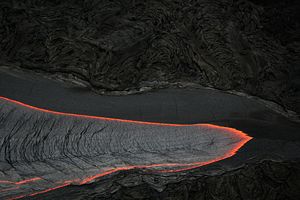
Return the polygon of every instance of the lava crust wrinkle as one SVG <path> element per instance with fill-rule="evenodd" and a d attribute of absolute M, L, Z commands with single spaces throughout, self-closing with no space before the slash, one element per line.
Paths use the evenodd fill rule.
<path fill-rule="evenodd" d="M 0 96 L 0 198 L 15 199 L 37 195 L 72 184 L 86 184 L 100 177 L 123 170 L 128 170 L 136 168 L 156 170 L 163 173 L 183 171 L 216 162 L 232 156 L 246 143 L 252 138 L 236 129 L 208 124 L 168 124 L 127 120 L 56 112 L 31 106 Z"/>

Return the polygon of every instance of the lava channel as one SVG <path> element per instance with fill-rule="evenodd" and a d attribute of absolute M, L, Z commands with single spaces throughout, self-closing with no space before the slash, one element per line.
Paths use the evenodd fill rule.
<path fill-rule="evenodd" d="M 172 124 L 136 121 L 58 112 L 35 107 L 0 96 L 0 199 L 17 199 L 29 196 L 33 196 L 44 193 L 73 184 L 77 185 L 90 183 L 104 176 L 121 171 L 135 169 L 151 170 L 162 173 L 178 172 L 204 166 L 233 156 L 246 143 L 252 138 L 241 131 L 231 128 L 208 124 Z"/>

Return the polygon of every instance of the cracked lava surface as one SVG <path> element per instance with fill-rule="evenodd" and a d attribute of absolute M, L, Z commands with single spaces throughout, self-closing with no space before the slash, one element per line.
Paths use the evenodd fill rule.
<path fill-rule="evenodd" d="M 89 183 L 101 177 L 123 170 L 138 169 L 151 170 L 162 173 L 178 172 L 195 168 L 206 165 L 231 157 L 246 143 L 253 138 L 238 130 L 210 124 L 168 124 L 117 119 L 57 112 L 34 107 L 5 97 L 0 97 L 0 199 L 18 199 L 28 196 L 33 196 L 73 184 L 79 185 Z"/>

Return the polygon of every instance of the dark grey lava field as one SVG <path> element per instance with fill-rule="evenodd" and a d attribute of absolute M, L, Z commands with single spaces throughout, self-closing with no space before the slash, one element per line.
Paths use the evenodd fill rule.
<path fill-rule="evenodd" d="M 294 0 L 142 0 L 67 0 L 63 1 L 31 0 L 1 0 L 0 5 L 0 199 L 127 200 L 300 200 L 300 72 L 299 19 L 300 2 Z"/>

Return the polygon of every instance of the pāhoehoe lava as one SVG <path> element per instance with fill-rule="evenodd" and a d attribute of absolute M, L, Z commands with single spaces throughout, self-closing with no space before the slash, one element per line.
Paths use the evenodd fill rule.
<path fill-rule="evenodd" d="M 247 142 L 252 139 L 248 135 L 235 129 L 208 124 L 193 124 L 189 125 L 179 124 L 168 124 L 117 119 L 56 112 L 34 107 L 0 96 L 0 198 L 16 199 L 28 196 L 32 196 L 43 193 L 72 184 L 86 184 L 100 177 L 122 170 L 128 170 L 136 168 L 153 170 L 161 172 L 176 172 L 190 169 L 213 163 L 232 156 Z"/>

